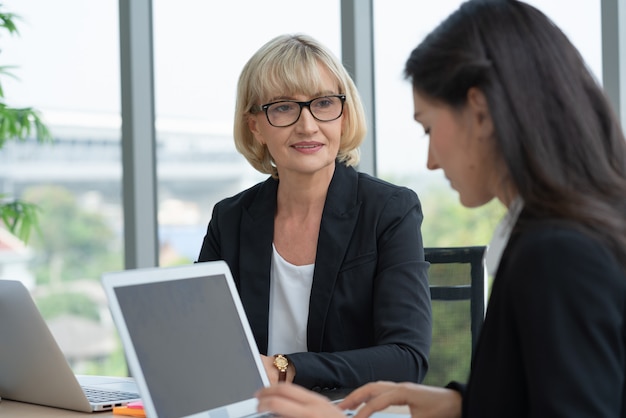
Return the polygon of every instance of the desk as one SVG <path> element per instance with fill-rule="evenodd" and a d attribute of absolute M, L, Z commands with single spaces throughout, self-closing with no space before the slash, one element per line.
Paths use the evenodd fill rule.
<path fill-rule="evenodd" d="M 115 415 L 111 412 L 107 412 L 85 413 L 72 411 L 56 408 L 52 408 L 3 399 L 0 402 L 0 417 L 41 418 L 78 418 L 82 417 L 105 418 L 124 418 L 120 415 Z M 408 408 L 404 407 L 389 407 L 384 412 L 395 414 L 409 414 Z"/>
<path fill-rule="evenodd" d="M 100 412 L 92 414 L 72 411 L 63 409 L 47 407 L 3 399 L 0 402 L 0 417 L 41 418 L 72 418 L 92 416 L 99 418 L 109 418 L 113 417 L 120 418 L 123 416 L 113 414 L 112 412 Z"/>

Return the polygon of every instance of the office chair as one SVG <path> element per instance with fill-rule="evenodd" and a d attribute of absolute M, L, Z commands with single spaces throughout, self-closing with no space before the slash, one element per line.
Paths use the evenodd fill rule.
<path fill-rule="evenodd" d="M 444 386 L 452 380 L 464 382 L 468 380 L 472 354 L 484 319 L 486 294 L 486 275 L 483 258 L 486 246 L 469 246 L 467 247 L 425 248 L 425 259 L 430 263 L 429 274 L 433 319 L 433 339 L 430 353 L 429 370 L 423 383 L 435 386 Z"/>

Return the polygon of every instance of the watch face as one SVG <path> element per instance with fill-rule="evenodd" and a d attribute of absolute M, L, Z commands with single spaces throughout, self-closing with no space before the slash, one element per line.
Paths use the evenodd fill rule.
<path fill-rule="evenodd" d="M 277 356 L 274 360 L 274 365 L 281 370 L 286 368 L 288 366 L 288 362 L 287 359 L 283 356 Z"/>

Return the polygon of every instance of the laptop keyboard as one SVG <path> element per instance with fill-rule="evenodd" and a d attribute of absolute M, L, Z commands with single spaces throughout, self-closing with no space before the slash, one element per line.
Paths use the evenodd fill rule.
<path fill-rule="evenodd" d="M 135 399 L 139 399 L 140 397 L 138 393 L 131 392 L 117 391 L 107 391 L 98 389 L 83 387 L 83 390 L 89 401 L 97 403 L 104 402 L 110 402 L 124 400 Z"/>

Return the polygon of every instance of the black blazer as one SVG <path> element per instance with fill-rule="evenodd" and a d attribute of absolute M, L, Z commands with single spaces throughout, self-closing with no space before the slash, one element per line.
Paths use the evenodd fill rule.
<path fill-rule="evenodd" d="M 354 388 L 370 381 L 380 380 L 421 382 L 427 370 L 427 360 L 431 339 L 431 319 L 430 296 L 420 228 L 423 217 L 418 197 L 412 190 L 396 186 L 337 163 L 327 196 L 321 221 L 310 301 L 307 334 L 308 353 L 286 353 L 296 369 L 295 383 L 315 389 Z M 278 180 L 269 179 L 215 205 L 198 261 L 225 260 L 231 269 L 260 352 L 267 354 L 270 270 Z"/>
<path fill-rule="evenodd" d="M 626 274 L 614 256 L 600 243 L 572 226 L 561 222 L 537 221 L 522 216 L 523 228 L 511 236 L 495 278 L 487 311 L 473 362 L 471 374 L 464 398 L 464 417 L 496 418 L 507 417 L 626 417 Z"/>

